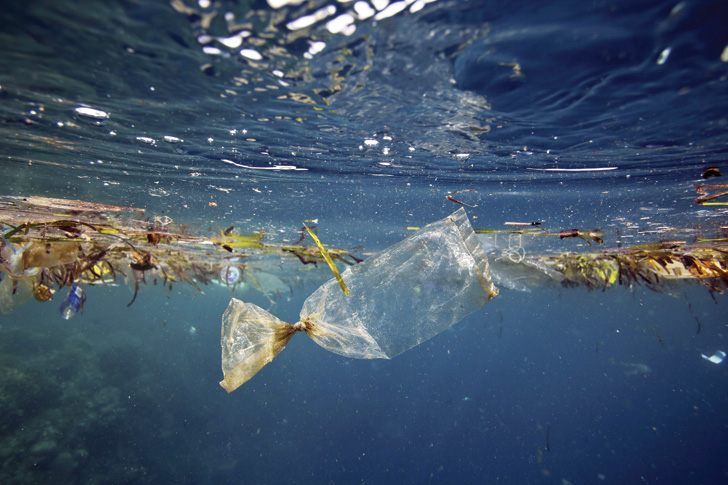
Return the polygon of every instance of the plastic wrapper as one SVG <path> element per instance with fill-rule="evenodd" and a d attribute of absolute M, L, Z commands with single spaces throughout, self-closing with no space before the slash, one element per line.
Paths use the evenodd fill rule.
<path fill-rule="evenodd" d="M 14 308 L 32 299 L 33 298 L 32 287 L 32 281 L 29 279 L 15 279 L 3 274 L 3 278 L 0 282 L 0 313 L 6 315 L 11 313 Z"/>
<path fill-rule="evenodd" d="M 221 344 L 224 380 L 219 384 L 229 392 L 242 385 L 278 354 L 297 331 L 304 331 L 317 343 L 328 350 L 352 358 L 391 358 L 419 344 L 445 330 L 487 303 L 498 293 L 491 280 L 487 256 L 483 253 L 463 208 L 452 215 L 425 227 L 404 240 L 360 264 L 349 268 L 341 274 L 350 294 L 345 296 L 335 279 L 329 280 L 315 291 L 304 303 L 298 324 L 289 325 L 259 307 L 233 298 L 223 316 Z"/>

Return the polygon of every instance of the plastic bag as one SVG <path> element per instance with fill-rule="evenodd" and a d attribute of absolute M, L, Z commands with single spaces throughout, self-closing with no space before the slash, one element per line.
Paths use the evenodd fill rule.
<path fill-rule="evenodd" d="M 491 280 L 488 261 L 469 222 L 465 211 L 461 208 L 450 216 L 427 226 L 400 242 L 358 265 L 349 268 L 341 274 L 350 294 L 345 297 L 335 279 L 328 280 L 306 300 L 300 314 L 300 321 L 294 325 L 287 324 L 259 307 L 233 298 L 223 316 L 221 344 L 224 380 L 219 383 L 229 392 L 242 385 L 278 354 L 297 331 L 304 331 L 320 345 L 328 350 L 352 358 L 391 358 L 442 332 L 485 304 L 498 293 Z"/>

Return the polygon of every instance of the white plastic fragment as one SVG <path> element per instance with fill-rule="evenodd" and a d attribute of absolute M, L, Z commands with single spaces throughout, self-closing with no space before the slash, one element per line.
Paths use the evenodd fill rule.
<path fill-rule="evenodd" d="M 717 350 L 712 356 L 708 356 L 704 354 L 701 354 L 703 358 L 717 365 L 717 364 L 721 364 L 723 362 L 727 355 L 726 353 L 720 350 Z"/>

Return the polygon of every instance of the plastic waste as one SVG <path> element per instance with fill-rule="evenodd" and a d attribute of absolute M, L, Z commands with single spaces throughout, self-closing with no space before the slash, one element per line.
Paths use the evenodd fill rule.
<path fill-rule="evenodd" d="M 23 258 L 25 254 L 33 245 L 32 243 L 25 244 L 22 248 L 18 249 L 13 244 L 2 237 L 2 244 L 0 247 L 0 271 L 7 274 L 16 279 L 33 276 L 38 273 L 38 268 L 25 269 L 25 263 Z"/>
<path fill-rule="evenodd" d="M 481 248 L 463 208 L 449 216 L 427 226 L 402 241 L 359 264 L 348 268 L 341 275 L 350 294 L 346 297 L 335 278 L 327 281 L 306 300 L 300 313 L 300 321 L 292 326 L 255 305 L 232 298 L 223 316 L 221 333 L 223 380 L 220 385 L 230 393 L 251 378 L 280 352 L 296 332 L 304 331 L 317 343 L 328 350 L 350 358 L 391 358 L 421 343 L 445 330 L 490 301 L 498 292 L 491 280 L 487 256 Z"/>
<path fill-rule="evenodd" d="M 479 234 L 479 241 L 484 250 L 489 257 L 491 276 L 496 285 L 518 291 L 530 291 L 535 288 L 539 288 L 561 282 L 565 278 L 562 274 L 530 256 L 531 248 L 535 246 L 534 237 L 526 234 L 493 232 L 489 233 Z M 530 250 L 525 250 L 528 245 Z"/>
<path fill-rule="evenodd" d="M 715 364 L 720 364 L 723 362 L 727 355 L 726 353 L 720 350 L 717 350 L 712 356 L 708 356 L 704 354 L 701 354 L 703 358 Z"/>
<path fill-rule="evenodd" d="M 220 270 L 220 280 L 224 283 L 229 286 L 235 285 L 240 279 L 241 273 L 237 267 L 233 266 L 228 266 Z"/>
<path fill-rule="evenodd" d="M 33 295 L 32 287 L 33 283 L 31 279 L 27 278 L 15 279 L 4 273 L 0 274 L 0 313 L 5 315 L 11 313 L 14 308 L 32 299 Z"/>
<path fill-rule="evenodd" d="M 66 299 L 60 308 L 61 317 L 66 320 L 68 320 L 77 314 L 84 304 L 86 297 L 82 288 L 75 283 L 74 282 Z"/>

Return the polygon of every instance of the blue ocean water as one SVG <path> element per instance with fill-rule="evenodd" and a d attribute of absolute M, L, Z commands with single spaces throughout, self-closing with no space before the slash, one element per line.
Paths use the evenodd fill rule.
<path fill-rule="evenodd" d="M 0 11 L 0 195 L 57 197 L 139 207 L 211 233 L 228 226 L 296 239 L 303 220 L 316 219 L 324 243 L 374 253 L 408 236 L 408 228 L 440 219 L 465 204 L 474 227 L 501 228 L 506 221 L 538 221 L 553 230 L 603 228 L 606 248 L 653 241 L 725 236 L 726 212 L 722 206 L 695 205 L 696 189 L 707 166 L 725 167 L 728 91 L 728 8 L 724 2 L 605 1 L 601 2 L 377 1 L 75 1 L 7 1 Z M 523 292 L 502 286 L 499 297 L 449 330 L 392 360 L 351 360 L 327 352 L 303 335 L 296 335 L 285 350 L 250 381 L 229 395 L 220 388 L 220 321 L 231 291 L 216 285 L 166 290 L 147 284 L 128 308 L 132 294 L 124 286 L 88 288 L 84 313 L 66 322 L 58 316 L 59 301 L 27 303 L 0 317 L 0 480 L 7 483 L 721 483 L 726 479 L 727 369 L 700 357 L 726 347 L 726 298 L 694 283 L 659 292 L 640 286 L 599 291 L 544 285 Z M 259 292 L 236 291 L 235 296 L 270 309 L 284 321 L 295 322 L 304 300 L 330 275 L 321 264 L 316 277 L 272 302 Z M 582 240 L 522 238 L 527 253 L 589 250 Z"/>

